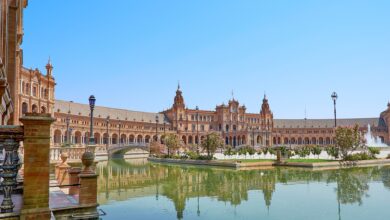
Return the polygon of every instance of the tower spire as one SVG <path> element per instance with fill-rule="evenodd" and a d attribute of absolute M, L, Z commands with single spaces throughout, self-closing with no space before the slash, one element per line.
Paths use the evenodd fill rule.
<path fill-rule="evenodd" d="M 180 81 L 178 81 L 178 85 L 177 90 L 180 90 Z"/>
<path fill-rule="evenodd" d="M 49 55 L 48 63 L 46 64 L 47 76 L 50 77 L 52 76 L 52 71 L 53 67 L 51 63 L 51 59 Z"/>

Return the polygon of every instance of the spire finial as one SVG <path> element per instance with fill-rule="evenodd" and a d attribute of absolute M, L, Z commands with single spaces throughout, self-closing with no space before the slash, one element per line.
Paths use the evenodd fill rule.
<path fill-rule="evenodd" d="M 178 81 L 178 85 L 177 90 L 180 90 L 180 81 Z"/>
<path fill-rule="evenodd" d="M 232 98 L 233 102 L 234 100 L 234 92 L 233 88 L 231 92 Z"/>
<path fill-rule="evenodd" d="M 52 75 L 52 71 L 53 67 L 51 63 L 51 58 L 49 55 L 48 63 L 46 64 L 47 76 L 51 76 Z"/>

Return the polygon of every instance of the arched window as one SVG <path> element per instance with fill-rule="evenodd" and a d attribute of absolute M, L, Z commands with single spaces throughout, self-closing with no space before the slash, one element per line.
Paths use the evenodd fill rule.
<path fill-rule="evenodd" d="M 28 104 L 24 102 L 22 104 L 22 115 L 24 115 L 27 111 L 28 113 Z"/>
<path fill-rule="evenodd" d="M 32 106 L 32 112 L 34 113 L 38 113 L 38 108 L 34 103 Z"/>
<path fill-rule="evenodd" d="M 41 108 L 41 113 L 46 113 L 46 108 L 47 107 L 43 106 Z"/>

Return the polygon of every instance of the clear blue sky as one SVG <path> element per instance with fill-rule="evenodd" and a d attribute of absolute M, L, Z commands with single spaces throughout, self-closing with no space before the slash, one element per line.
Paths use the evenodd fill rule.
<path fill-rule="evenodd" d="M 259 112 L 264 91 L 266 91 L 275 118 L 304 118 L 305 106 L 308 118 L 331 118 L 333 111 L 330 95 L 334 90 L 339 93 L 338 112 L 340 117 L 376 117 L 385 109 L 390 96 L 390 1 L 328 0 L 305 1 L 215 0 L 162 1 L 102 0 L 30 0 L 24 15 L 24 66 L 43 69 L 50 54 L 54 68 L 53 72 L 57 82 L 56 98 L 86 103 L 89 95 L 95 94 L 98 105 L 144 111 L 160 111 L 171 106 L 177 85 L 180 80 L 187 107 L 194 108 L 197 104 L 202 109 L 214 109 L 216 105 L 229 100 L 233 89 L 235 98 L 247 106 L 248 112 Z"/>

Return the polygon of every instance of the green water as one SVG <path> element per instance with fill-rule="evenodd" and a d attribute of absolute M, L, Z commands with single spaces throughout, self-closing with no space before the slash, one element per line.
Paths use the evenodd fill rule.
<path fill-rule="evenodd" d="M 241 171 L 230 169 L 186 166 L 164 165 L 148 162 L 144 160 L 134 160 L 124 161 L 118 160 L 99 163 L 97 170 L 99 174 L 98 196 L 100 207 L 108 214 L 102 219 L 133 219 L 138 220 L 156 219 L 160 220 L 171 219 L 217 219 L 224 220 L 229 219 L 312 220 L 339 220 L 383 220 L 390 219 L 390 166 L 378 167 L 354 168 L 338 170 L 314 171 L 306 169 L 276 168 Z"/>

